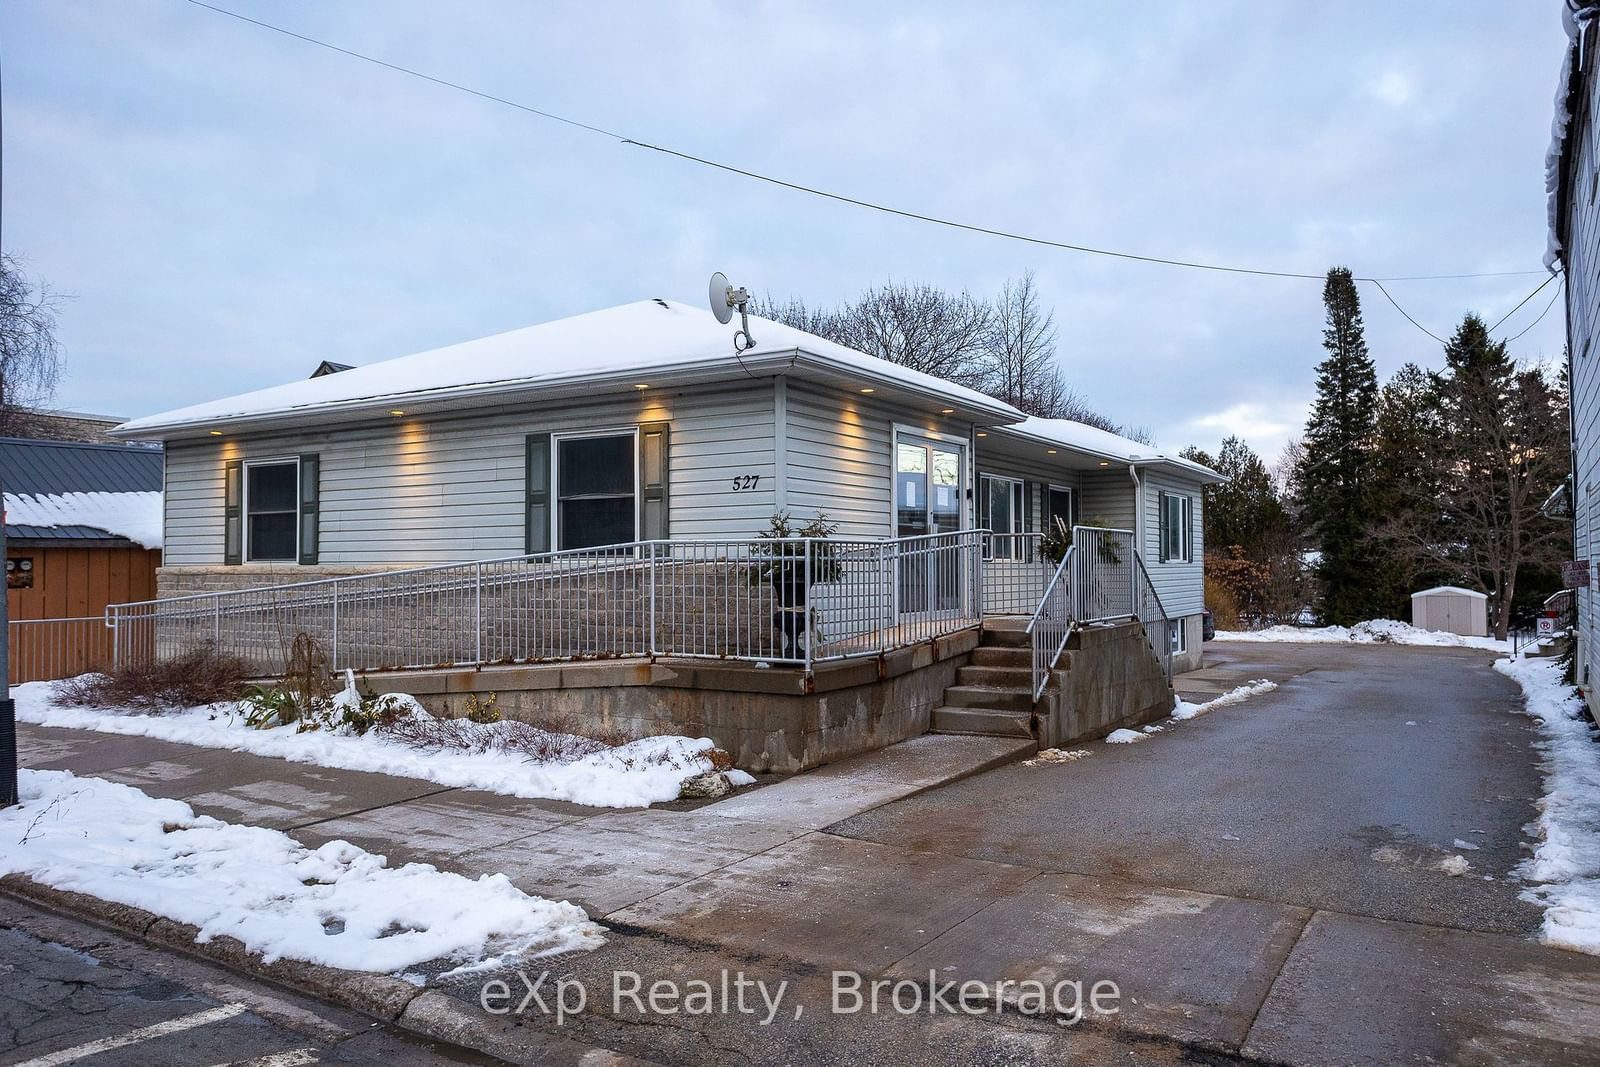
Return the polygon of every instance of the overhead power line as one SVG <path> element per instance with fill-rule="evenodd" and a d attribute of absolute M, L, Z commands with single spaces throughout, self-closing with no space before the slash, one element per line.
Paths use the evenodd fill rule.
<path fill-rule="evenodd" d="M 1237 274 L 1322 281 L 1325 274 L 1243 267 L 1141 254 L 1060 241 L 921 213 L 807 185 L 641 139 L 390 62 L 198 0 L 187 0 L 189 4 L 382 68 L 614 140 L 622 144 L 661 153 L 697 165 L 828 200 L 928 224 L 1046 247 L 1145 263 Z M 1544 271 L 1516 271 L 1399 276 L 1382 278 L 1358 277 L 1359 281 L 1384 282 L 1461 279 L 1520 276 Z"/>

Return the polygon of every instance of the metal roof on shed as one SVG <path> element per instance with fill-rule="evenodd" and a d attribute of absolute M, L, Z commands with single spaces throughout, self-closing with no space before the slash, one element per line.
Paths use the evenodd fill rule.
<path fill-rule="evenodd" d="M 144 492 L 161 491 L 163 487 L 163 456 L 160 449 L 119 445 L 0 438 L 0 480 L 6 493 L 18 495 L 56 495 L 75 492 Z"/>

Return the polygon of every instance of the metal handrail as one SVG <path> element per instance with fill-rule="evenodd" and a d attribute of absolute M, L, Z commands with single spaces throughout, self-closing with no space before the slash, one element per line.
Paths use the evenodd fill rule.
<path fill-rule="evenodd" d="M 204 642 L 248 661 L 264 675 L 284 669 L 292 638 L 304 632 L 326 649 L 333 665 L 361 670 L 613 657 L 706 657 L 790 663 L 810 669 L 816 661 L 879 654 L 978 624 L 984 604 L 983 549 L 991 532 L 979 529 L 884 539 L 802 538 L 684 541 L 654 540 L 169 597 L 109 606 L 104 618 L 117 660 L 169 655 Z"/>
<path fill-rule="evenodd" d="M 1076 624 L 1067 611 L 1046 615 L 1047 607 L 1053 606 L 1056 600 L 1066 601 L 1063 578 L 1068 572 L 1077 547 L 1073 545 L 1067 548 L 1025 629 L 1030 638 L 1033 699 L 1037 702 L 1042 696 L 1051 670 L 1063 651 Z M 1049 645 L 1051 636 L 1041 622 L 1060 623 L 1060 632 L 1054 645 L 1054 650 L 1046 659 L 1044 652 Z M 1063 595 L 1057 596 L 1058 587 L 1063 590 Z"/>
<path fill-rule="evenodd" d="M 1162 661 L 1165 675 L 1170 684 L 1172 677 L 1172 635 L 1170 631 L 1171 621 L 1150 578 L 1142 556 L 1136 553 L 1135 557 L 1138 562 L 1138 574 L 1141 584 L 1136 591 L 1137 601 L 1141 608 L 1138 615 L 1153 650 Z M 1162 640 L 1159 647 L 1151 630 L 1151 623 L 1158 620 L 1161 624 Z M 1142 610 L 1146 602 L 1153 604 L 1154 612 Z"/>

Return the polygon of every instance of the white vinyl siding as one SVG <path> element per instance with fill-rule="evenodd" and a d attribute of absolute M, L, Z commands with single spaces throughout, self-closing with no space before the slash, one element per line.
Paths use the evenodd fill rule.
<path fill-rule="evenodd" d="M 1600 560 L 1595 559 L 1600 539 L 1600 336 L 1600 207 L 1591 196 L 1597 170 L 1595 117 L 1600 108 L 1600 79 L 1594 76 L 1593 29 L 1586 34 L 1583 97 L 1568 130 L 1572 153 L 1564 253 L 1573 441 L 1573 559 L 1590 561 L 1590 582 L 1576 590 L 1579 634 L 1577 665 L 1580 682 L 1593 683 L 1600 674 L 1600 599 L 1595 590 L 1600 578 Z"/>
<path fill-rule="evenodd" d="M 1143 528 L 1144 556 L 1151 581 L 1168 617 L 1173 619 L 1201 613 L 1204 606 L 1203 579 L 1203 511 L 1201 486 L 1176 476 L 1146 470 L 1142 475 L 1144 486 L 1144 521 Z M 1187 529 L 1190 559 L 1161 561 L 1160 543 L 1161 521 L 1160 510 L 1163 493 L 1190 498 L 1191 503 L 1187 509 Z"/>
<path fill-rule="evenodd" d="M 296 434 L 281 433 L 168 444 L 166 566 L 223 564 L 223 472 L 225 462 L 317 452 L 321 461 L 321 526 L 319 563 L 324 566 L 400 566 L 519 555 L 524 549 L 526 435 L 669 422 L 671 426 L 669 498 L 670 536 L 676 538 L 747 537 L 764 527 L 773 509 L 772 389 L 753 383 L 749 388 L 650 393 L 585 404 L 568 402 L 432 420 L 410 417 Z M 734 477 L 755 478 L 753 487 L 734 491 Z"/>
<path fill-rule="evenodd" d="M 1135 486 L 1126 468 L 1107 468 L 1106 470 L 1086 472 L 1082 477 L 1082 494 L 1079 504 L 1079 523 L 1095 524 L 1117 529 L 1136 530 Z"/>

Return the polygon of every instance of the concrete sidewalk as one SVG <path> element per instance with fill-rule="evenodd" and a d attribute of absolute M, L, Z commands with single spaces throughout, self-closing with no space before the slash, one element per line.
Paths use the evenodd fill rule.
<path fill-rule="evenodd" d="M 425 862 L 472 877 L 503 872 L 523 891 L 577 903 L 598 919 L 730 864 L 800 838 L 825 825 L 1014 760 L 1032 750 L 1031 741 L 926 735 L 894 747 L 736 793 L 718 802 L 662 805 L 643 810 L 593 808 L 557 801 L 519 799 L 408 778 L 328 768 L 150 739 L 25 725 L 19 728 L 20 764 L 34 769 L 65 769 L 130 785 L 154 796 L 184 800 L 198 812 L 228 821 L 281 829 L 311 848 L 339 838 L 388 857 L 391 864 Z"/>

